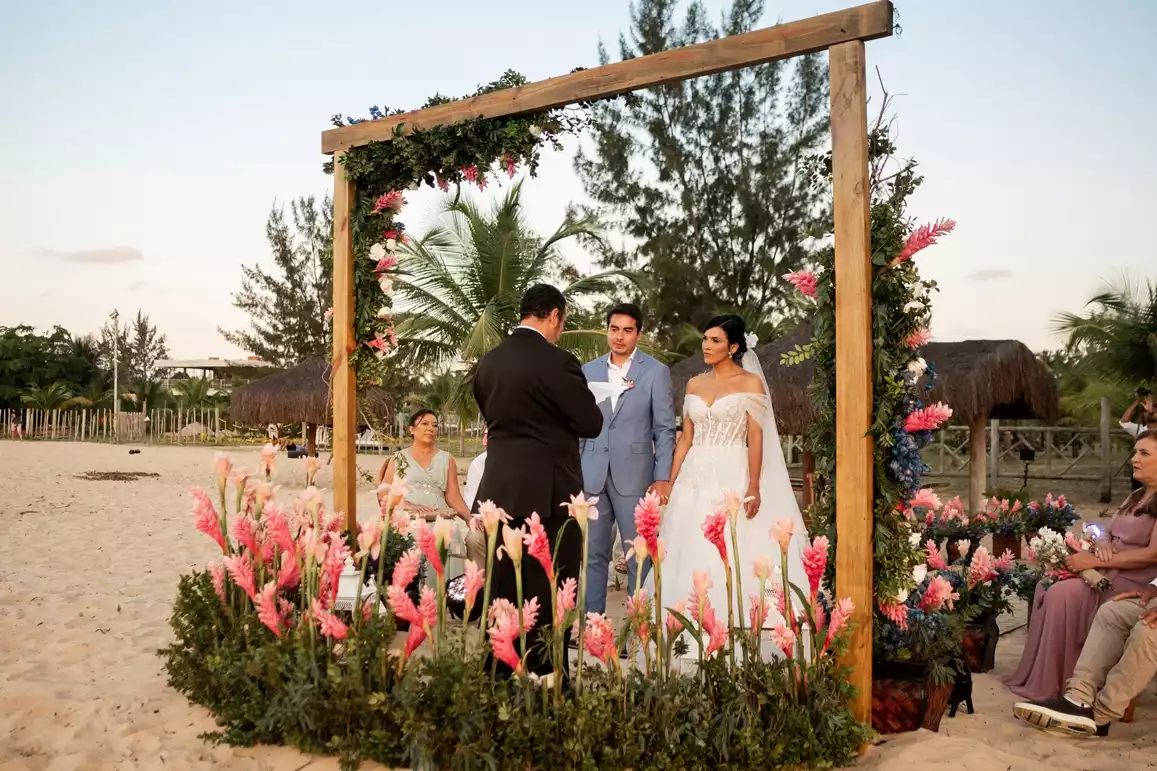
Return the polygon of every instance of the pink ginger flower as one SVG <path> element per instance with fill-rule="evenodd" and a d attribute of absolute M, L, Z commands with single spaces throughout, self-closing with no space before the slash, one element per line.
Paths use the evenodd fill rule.
<path fill-rule="evenodd" d="M 228 549 L 221 530 L 220 518 L 208 496 L 203 490 L 193 489 L 192 493 L 194 501 L 193 513 L 196 518 L 196 529 L 212 538 L 219 546 L 223 553 L 227 553 Z"/>
<path fill-rule="evenodd" d="M 382 355 L 388 354 L 391 349 L 390 341 L 380 333 L 376 333 L 374 338 L 365 342 L 367 347 L 374 349 Z"/>
<path fill-rule="evenodd" d="M 281 638 L 281 624 L 282 618 L 277 605 L 276 593 L 278 586 L 273 582 L 268 582 L 260 593 L 256 596 L 255 603 L 259 620 L 274 633 L 276 637 Z"/>
<path fill-rule="evenodd" d="M 712 587 L 712 582 L 709 575 L 706 571 L 693 571 L 693 587 L 692 592 L 688 599 L 692 607 L 692 612 L 698 621 L 698 608 L 708 602 L 708 592 Z"/>
<path fill-rule="evenodd" d="M 1022 507 L 1021 501 L 1019 500 L 1014 501 L 1010 510 L 1010 513 L 1014 514 L 1019 512 Z"/>
<path fill-rule="evenodd" d="M 925 612 L 936 612 L 946 606 L 951 610 L 954 601 L 959 599 L 959 595 L 953 591 L 952 585 L 942 576 L 938 575 L 932 578 L 922 598 L 921 607 Z"/>
<path fill-rule="evenodd" d="M 931 334 L 929 329 L 921 329 L 913 332 L 906 338 L 905 343 L 909 349 L 915 350 L 924 346 L 931 340 Z"/>
<path fill-rule="evenodd" d="M 832 613 L 823 648 L 824 652 L 829 650 L 833 642 L 837 640 L 841 632 L 854 612 L 854 604 L 851 598 L 845 597 L 837 601 Z"/>
<path fill-rule="evenodd" d="M 321 634 L 328 638 L 337 640 L 346 639 L 348 632 L 347 626 L 336 616 L 328 610 L 318 610 L 315 614 L 317 619 Z"/>
<path fill-rule="evenodd" d="M 787 552 L 794 534 L 794 522 L 790 519 L 786 518 L 782 518 L 775 521 L 772 526 L 770 533 L 772 539 L 776 541 L 780 547 L 781 552 Z"/>
<path fill-rule="evenodd" d="M 576 610 L 577 602 L 577 582 L 575 578 L 566 578 L 558 589 L 556 594 L 554 626 L 559 629 L 563 629 L 568 612 Z"/>
<path fill-rule="evenodd" d="M 828 563 L 829 547 L 829 539 L 825 536 L 817 536 L 812 542 L 810 546 L 803 551 L 802 560 L 804 569 L 809 581 L 810 596 L 814 599 L 818 594 L 819 588 Z"/>
<path fill-rule="evenodd" d="M 1014 558 L 1012 551 L 1008 549 L 1006 549 L 1001 556 L 994 561 L 993 568 L 999 571 L 1004 571 L 1012 569 Z"/>
<path fill-rule="evenodd" d="M 776 609 L 781 617 L 786 617 L 786 604 L 782 585 L 775 583 L 769 587 L 768 591 L 770 593 Z"/>
<path fill-rule="evenodd" d="M 902 603 L 892 602 L 890 603 L 881 603 L 879 606 L 880 612 L 898 626 L 902 630 L 906 631 L 908 628 L 908 607 Z"/>
<path fill-rule="evenodd" d="M 586 498 L 584 492 L 570 496 L 570 501 L 559 505 L 567 508 L 569 516 L 575 519 L 585 533 L 589 521 L 598 519 L 597 496 Z"/>
<path fill-rule="evenodd" d="M 750 594 L 749 617 L 749 628 L 755 630 L 761 629 L 766 621 L 770 610 L 764 598 L 757 593 Z"/>
<path fill-rule="evenodd" d="M 626 616 L 635 627 L 636 634 L 642 644 L 646 644 L 649 639 L 649 621 L 651 609 L 651 603 L 648 598 L 646 589 L 640 589 L 637 595 L 627 597 Z"/>
<path fill-rule="evenodd" d="M 374 520 L 362 527 L 357 537 L 358 550 L 354 558 L 360 560 L 368 556 L 377 559 L 380 552 L 381 540 L 383 529 L 380 521 Z"/>
<path fill-rule="evenodd" d="M 796 642 L 796 636 L 792 629 L 784 625 L 780 624 L 772 629 L 771 633 L 773 641 L 776 645 L 789 659 L 794 658 L 794 653 Z"/>
<path fill-rule="evenodd" d="M 506 171 L 509 177 L 512 179 L 516 176 L 517 162 L 511 154 L 506 154 L 503 160 Z"/>
<path fill-rule="evenodd" d="M 761 555 L 754 558 L 753 563 L 753 572 L 756 578 L 762 581 L 768 580 L 771 575 L 774 568 L 773 563 L 770 557 L 766 555 Z"/>
<path fill-rule="evenodd" d="M 700 623 L 709 638 L 705 653 L 707 657 L 711 656 L 726 644 L 728 637 L 727 625 L 717 620 L 714 609 L 708 601 L 705 606 Z"/>
<path fill-rule="evenodd" d="M 587 652 L 605 665 L 609 663 L 613 657 L 617 656 L 617 651 L 613 626 L 605 614 L 587 613 L 586 618 L 587 627 L 584 634 L 584 646 Z"/>
<path fill-rule="evenodd" d="M 225 568 L 233 582 L 242 589 L 251 600 L 255 598 L 256 594 L 255 577 L 253 567 L 248 554 L 238 556 L 227 556 L 223 559 Z"/>
<path fill-rule="evenodd" d="M 1064 532 L 1064 540 L 1067 547 L 1074 552 L 1080 552 L 1086 550 L 1087 547 L 1071 532 Z"/>
<path fill-rule="evenodd" d="M 438 188 L 443 192 L 449 192 L 449 184 L 447 180 L 440 174 L 435 174 L 436 183 Z"/>
<path fill-rule="evenodd" d="M 474 516 L 481 520 L 483 530 L 489 535 L 495 534 L 498 530 L 499 524 L 509 524 L 511 519 L 502 508 L 498 507 L 491 501 L 487 500 L 479 504 L 478 512 Z"/>
<path fill-rule="evenodd" d="M 440 556 L 435 533 L 422 522 L 418 529 L 416 540 L 419 547 L 439 580 L 445 580 L 445 569 Z"/>
<path fill-rule="evenodd" d="M 403 193 L 397 190 L 392 190 L 378 197 L 372 210 L 375 214 L 385 210 L 399 211 L 406 203 Z"/>
<path fill-rule="evenodd" d="M 544 527 L 538 514 L 534 512 L 527 520 L 528 532 L 523 535 L 523 540 L 529 555 L 540 563 L 544 570 L 550 584 L 554 584 L 555 576 L 551 551 L 550 543 Z"/>
<path fill-rule="evenodd" d="M 281 556 L 281 565 L 278 572 L 277 583 L 278 589 L 291 589 L 297 586 L 300 582 L 300 570 L 296 558 L 291 554 L 283 552 Z"/>
<path fill-rule="evenodd" d="M 483 588 L 485 581 L 485 577 L 483 569 L 478 567 L 473 561 L 467 560 L 464 567 L 464 579 L 465 601 L 466 608 L 472 608 L 479 592 Z"/>
<path fill-rule="evenodd" d="M 319 586 L 319 595 L 324 601 L 327 606 L 331 606 L 336 598 L 339 587 L 339 579 L 346 560 L 352 554 L 342 539 L 337 541 L 331 541 L 323 566 L 322 579 Z"/>
<path fill-rule="evenodd" d="M 932 431 L 937 429 L 952 416 L 953 410 L 941 401 L 928 407 L 912 412 L 906 417 L 904 427 L 907 432 L 914 432 L 926 430 Z"/>
<path fill-rule="evenodd" d="M 277 603 L 281 618 L 281 626 L 288 628 L 292 626 L 293 616 L 295 609 L 293 605 L 283 597 L 279 597 Z"/>
<path fill-rule="evenodd" d="M 287 516 L 271 501 L 264 510 L 263 518 L 265 535 L 284 553 L 295 555 L 297 545 L 291 534 Z"/>
<path fill-rule="evenodd" d="M 637 534 L 646 541 L 648 550 L 652 555 L 657 552 L 658 535 L 661 522 L 661 501 L 658 495 L 654 493 L 647 493 L 637 504 L 634 511 L 634 517 Z"/>
<path fill-rule="evenodd" d="M 523 541 L 524 531 L 522 527 L 516 529 L 503 524 L 502 529 L 502 538 L 503 544 L 499 546 L 496 553 L 499 560 L 509 558 L 517 571 L 520 567 L 523 557 Z"/>
<path fill-rule="evenodd" d="M 404 587 L 392 585 L 386 588 L 387 598 L 387 606 L 398 618 L 407 622 L 413 627 L 420 626 L 422 620 L 417 607 L 407 593 Z"/>
<path fill-rule="evenodd" d="M 981 546 L 974 553 L 968 569 L 968 585 L 970 589 L 977 584 L 989 581 L 996 577 L 995 562 L 992 556 L 985 547 Z"/>
<path fill-rule="evenodd" d="M 465 167 L 460 170 L 466 182 L 476 183 L 479 175 L 477 166 L 472 164 L 472 165 Z"/>
<path fill-rule="evenodd" d="M 818 280 L 816 275 L 813 271 L 807 270 L 786 273 L 782 277 L 794 286 L 806 297 L 814 300 L 817 296 L 818 286 Z"/>
<path fill-rule="evenodd" d="M 262 472 L 267 478 L 271 476 L 274 470 L 277 451 L 276 446 L 271 443 L 266 443 L 261 450 L 261 455 L 259 465 Z"/>
<path fill-rule="evenodd" d="M 939 547 L 934 540 L 929 539 L 925 545 L 926 563 L 928 567 L 934 570 L 945 570 L 949 567 L 941 554 Z"/>
<path fill-rule="evenodd" d="M 480 174 L 478 178 L 477 183 L 479 190 L 485 190 L 488 184 L 488 179 L 485 174 Z"/>
<path fill-rule="evenodd" d="M 913 231 L 906 240 L 899 254 L 889 263 L 890 267 L 910 259 L 913 255 L 927 247 L 936 243 L 940 237 L 952 231 L 956 225 L 955 221 L 945 218 L 922 226 Z"/>
<path fill-rule="evenodd" d="M 667 631 L 668 635 L 673 636 L 679 634 L 684 628 L 682 622 L 676 617 L 676 613 L 685 617 L 687 603 L 685 599 L 680 599 L 677 603 L 668 610 L 666 622 Z"/>
<path fill-rule="evenodd" d="M 215 592 L 222 602 L 225 602 L 224 585 L 225 571 L 221 563 L 215 561 L 209 563 L 208 567 Z"/>
<path fill-rule="evenodd" d="M 255 521 L 246 516 L 240 515 L 234 519 L 232 535 L 237 542 L 251 553 L 256 555 L 260 553 L 255 530 Z"/>
<path fill-rule="evenodd" d="M 224 496 L 227 483 L 232 467 L 232 462 L 230 456 L 226 453 L 222 452 L 218 452 L 214 454 L 213 465 L 218 485 L 219 493 Z"/>
<path fill-rule="evenodd" d="M 702 526 L 702 530 L 705 537 L 711 544 L 715 546 L 724 564 L 729 565 L 725 536 L 725 532 L 728 521 L 727 509 L 720 507 L 707 516 Z"/>
<path fill-rule="evenodd" d="M 512 601 L 502 598 L 495 598 L 492 602 L 489 610 L 488 621 L 494 621 L 500 615 L 508 613 L 512 614 L 516 613 L 516 608 Z"/>
<path fill-rule="evenodd" d="M 522 670 L 522 660 L 515 646 L 515 640 L 519 639 L 519 631 L 517 615 L 514 611 L 500 613 L 497 617 L 492 615 L 493 620 L 487 631 L 494 656 L 516 673 L 521 674 Z"/>
<path fill-rule="evenodd" d="M 324 323 L 329 323 L 332 319 L 334 315 L 334 307 L 330 307 L 326 309 L 323 315 L 323 319 Z"/>
<path fill-rule="evenodd" d="M 397 267 L 398 260 L 395 254 L 388 254 L 378 261 L 374 268 L 374 273 L 383 273 Z"/>
<path fill-rule="evenodd" d="M 930 488 L 922 488 L 909 500 L 908 505 L 911 509 L 920 508 L 928 510 L 934 510 L 938 509 L 942 506 L 942 502 L 936 493 Z"/>

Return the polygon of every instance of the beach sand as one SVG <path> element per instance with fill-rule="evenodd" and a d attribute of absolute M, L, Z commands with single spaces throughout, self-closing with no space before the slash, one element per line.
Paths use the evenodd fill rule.
<path fill-rule="evenodd" d="M 167 687 L 155 650 L 169 641 L 168 615 L 178 576 L 214 557 L 213 543 L 193 529 L 189 487 L 211 485 L 211 447 L 142 447 L 135 456 L 124 445 L 0 441 L 0 648 L 0 771 L 92 769 L 268 769 L 272 771 L 337 769 L 337 761 L 276 747 L 238 748 L 212 746 L 197 737 L 215 726 L 207 713 Z M 1133 725 L 1114 725 L 1109 740 L 1081 741 L 1056 738 L 1017 723 L 1010 714 L 1014 699 L 998 681 L 1016 665 L 1024 639 L 1023 628 L 1001 640 L 995 673 L 975 676 L 975 715 L 944 719 L 939 735 L 925 732 L 890 738 L 867 753 L 859 766 L 894 771 L 947 768 L 980 771 L 1080 769 L 1119 771 L 1157 767 L 1157 697 L 1147 688 Z M 281 456 L 274 476 L 285 501 L 303 486 L 303 464 Z M 91 481 L 77 477 L 91 471 L 157 473 L 132 481 Z M 257 449 L 232 450 L 236 464 L 256 467 Z M 368 515 L 375 507 L 372 488 L 363 483 L 358 506 Z M 374 473 L 382 458 L 362 455 L 359 466 Z M 316 483 L 329 487 L 333 468 L 324 466 Z"/>

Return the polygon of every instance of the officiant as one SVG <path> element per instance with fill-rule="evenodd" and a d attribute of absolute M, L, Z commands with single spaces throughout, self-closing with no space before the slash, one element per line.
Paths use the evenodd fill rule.
<path fill-rule="evenodd" d="M 557 544 L 555 567 L 559 582 L 579 575 L 581 540 L 577 526 L 563 528 L 568 516 L 562 505 L 582 491 L 583 484 L 579 458 L 579 440 L 599 435 L 604 418 L 588 386 L 577 358 L 557 346 L 566 323 L 566 299 L 556 287 L 540 283 L 527 289 L 520 302 L 520 324 L 503 342 L 480 359 L 474 379 L 474 394 L 488 428 L 487 460 L 476 500 L 492 501 L 512 518 L 512 526 L 519 528 L 532 513 L 539 513 L 552 544 Z M 522 562 L 524 600 L 537 596 L 540 608 L 551 608 L 550 586 L 543 568 L 532 558 Z M 541 675 L 551 673 L 550 661 L 536 644 L 540 632 L 551 624 L 550 612 L 540 612 L 538 625 L 528 637 L 527 671 Z M 517 602 L 515 575 L 510 559 L 495 560 L 491 586 L 494 597 Z"/>

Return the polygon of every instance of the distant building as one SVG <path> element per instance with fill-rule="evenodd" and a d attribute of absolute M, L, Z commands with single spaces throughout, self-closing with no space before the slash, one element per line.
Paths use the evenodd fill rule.
<path fill-rule="evenodd" d="M 243 359 L 227 359 L 212 357 L 205 359 L 162 359 L 157 361 L 156 365 L 159 377 L 163 379 L 166 388 L 171 388 L 174 382 L 190 378 L 207 378 L 221 385 L 237 384 L 251 381 L 280 370 L 272 363 L 251 356 Z"/>

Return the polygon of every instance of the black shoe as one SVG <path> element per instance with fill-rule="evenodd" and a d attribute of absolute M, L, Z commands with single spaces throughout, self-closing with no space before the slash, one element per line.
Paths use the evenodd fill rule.
<path fill-rule="evenodd" d="M 1043 730 L 1068 736 L 1089 737 L 1104 737 L 1108 735 L 1109 724 L 1098 725 L 1094 719 L 1094 710 L 1090 707 L 1083 707 L 1072 702 L 1064 697 L 1040 701 L 1018 702 L 1014 705 L 1014 715 L 1019 719 Z"/>

